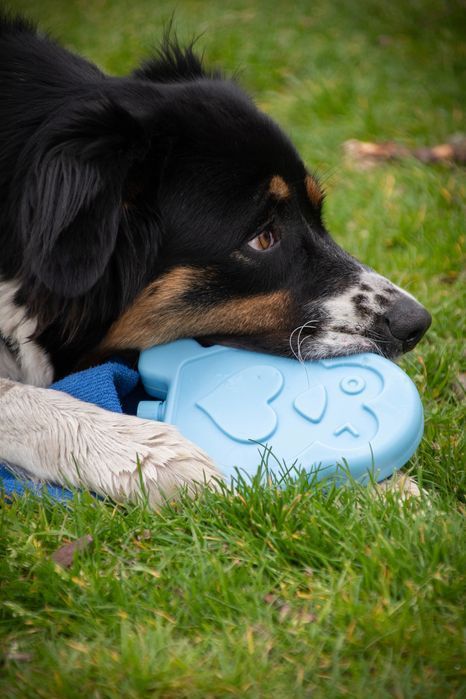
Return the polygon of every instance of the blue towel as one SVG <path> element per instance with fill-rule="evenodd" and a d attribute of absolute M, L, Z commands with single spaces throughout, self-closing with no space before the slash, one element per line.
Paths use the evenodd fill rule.
<path fill-rule="evenodd" d="M 137 386 L 139 378 L 138 373 L 124 364 L 112 361 L 96 367 L 70 375 L 53 384 L 51 388 L 65 392 L 81 400 L 93 403 L 103 408 L 120 413 L 124 412 L 123 407 L 123 402 Z M 13 473 L 5 466 L 0 463 L 0 486 L 6 496 L 15 493 L 21 494 L 27 489 L 40 493 L 46 492 L 53 498 L 63 500 L 71 497 L 71 492 L 64 488 L 46 484 L 39 484 L 34 481 L 19 477 Z"/>

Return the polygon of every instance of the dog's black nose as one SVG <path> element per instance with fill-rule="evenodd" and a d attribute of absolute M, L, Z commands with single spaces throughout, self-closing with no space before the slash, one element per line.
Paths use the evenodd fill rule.
<path fill-rule="evenodd" d="M 404 297 L 399 300 L 389 309 L 385 315 L 385 320 L 392 336 L 402 342 L 404 352 L 412 349 L 419 341 L 431 324 L 432 317 L 425 308 L 415 300 L 408 297 Z"/>

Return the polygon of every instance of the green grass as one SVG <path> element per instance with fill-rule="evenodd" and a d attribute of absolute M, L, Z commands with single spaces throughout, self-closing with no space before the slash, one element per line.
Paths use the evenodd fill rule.
<path fill-rule="evenodd" d="M 465 482 L 463 429 L 464 409 L 458 377 L 464 371 L 465 299 L 464 261 L 466 181 L 464 168 L 426 167 L 410 161 L 360 172 L 344 161 L 340 144 L 349 137 L 371 140 L 395 139 L 410 146 L 441 142 L 454 132 L 466 131 L 464 2 L 436 0 L 273 2 L 256 0 L 227 2 L 124 0 L 16 0 L 9 5 L 29 12 L 70 47 L 84 53 L 111 73 L 124 73 L 145 56 L 174 10 L 181 39 L 202 33 L 199 44 L 209 62 L 239 71 L 243 85 L 256 95 L 259 104 L 289 131 L 307 163 L 322 174 L 328 191 L 327 224 L 342 245 L 419 297 L 433 313 L 433 326 L 426 339 L 402 363 L 422 394 L 426 416 L 426 435 L 409 467 L 428 494 L 419 500 L 402 503 L 396 497 L 374 498 L 369 489 L 310 489 L 301 480 L 282 489 L 243 485 L 237 495 L 207 493 L 197 501 L 168 505 L 155 514 L 142 507 L 115 507 L 79 493 L 69 506 L 29 496 L 8 502 L 1 510 L 0 603 L 1 695 L 5 697 L 325 697 L 464 697 L 464 504 Z M 66 571 L 55 565 L 49 556 L 60 544 L 89 533 L 95 541 Z"/>

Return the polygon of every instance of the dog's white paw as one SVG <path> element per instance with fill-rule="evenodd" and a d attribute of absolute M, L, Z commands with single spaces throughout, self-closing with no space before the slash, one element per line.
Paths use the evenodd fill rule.
<path fill-rule="evenodd" d="M 403 473 L 397 471 L 393 476 L 377 484 L 377 490 L 382 493 L 389 492 L 393 492 L 398 493 L 403 500 L 411 497 L 419 497 L 421 494 L 421 490 L 413 478 Z"/>
<path fill-rule="evenodd" d="M 0 458 L 20 466 L 34 477 L 66 485 L 82 486 L 117 500 L 139 500 L 144 493 L 151 505 L 158 504 L 185 485 L 192 493 L 205 483 L 214 488 L 221 476 L 207 455 L 181 435 L 174 426 L 107 411 L 91 404 L 80 401 L 58 391 L 41 389 L 17 384 L 5 394 L 0 402 Z"/>
<path fill-rule="evenodd" d="M 72 455 L 80 476 L 82 476 L 82 464 L 87 463 L 86 472 L 91 479 L 97 492 L 108 495 L 117 500 L 137 500 L 144 494 L 152 505 L 160 503 L 164 498 L 173 496 L 184 485 L 193 495 L 198 488 L 208 483 L 214 486 L 220 475 L 207 455 L 196 446 L 184 438 L 175 427 L 162 423 L 102 411 L 99 415 L 91 415 L 91 421 L 80 421 L 79 453 Z"/>

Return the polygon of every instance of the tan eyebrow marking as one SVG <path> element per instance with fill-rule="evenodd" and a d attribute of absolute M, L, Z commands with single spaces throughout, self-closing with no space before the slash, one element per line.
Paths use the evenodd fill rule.
<path fill-rule="evenodd" d="M 278 175 L 272 176 L 269 186 L 269 193 L 276 197 L 277 199 L 284 200 L 288 199 L 291 195 L 290 189 L 288 185 L 282 177 Z"/>
<path fill-rule="evenodd" d="M 308 174 L 305 179 L 305 185 L 308 197 L 311 202 L 314 206 L 318 207 L 322 204 L 323 198 L 323 192 L 318 182 L 312 176 Z"/>

